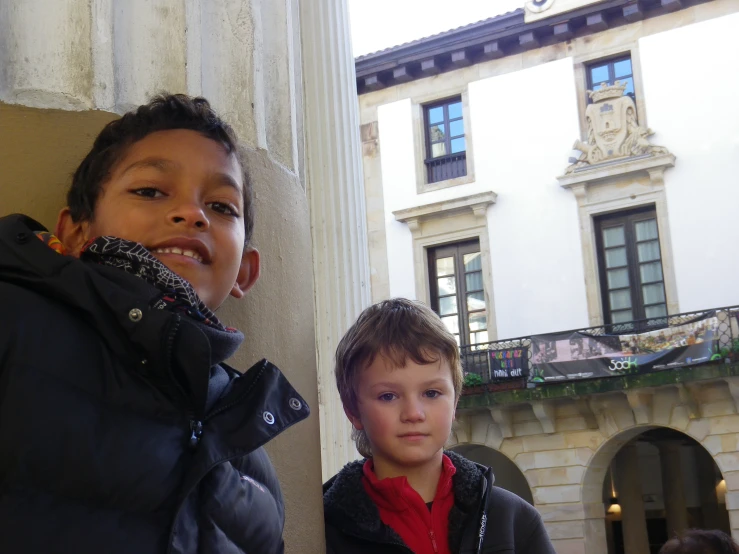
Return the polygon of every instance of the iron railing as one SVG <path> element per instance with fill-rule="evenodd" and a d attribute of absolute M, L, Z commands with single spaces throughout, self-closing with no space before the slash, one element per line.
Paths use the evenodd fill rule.
<path fill-rule="evenodd" d="M 488 391 L 545 385 L 545 383 L 532 383 L 528 380 L 536 365 L 533 361 L 532 342 L 533 335 L 464 346 L 460 347 L 461 362 L 465 375 L 474 374 L 478 375 L 479 379 L 467 378 L 467 382 L 476 381 L 486 385 Z M 715 362 L 739 361 L 739 306 L 728 307 L 670 315 L 665 317 L 639 320 L 550 333 L 557 334 L 580 333 L 593 336 L 635 335 L 642 333 L 683 325 L 714 314 L 718 320 L 718 326 L 714 339 L 716 343 L 715 354 L 711 360 Z M 523 359 L 521 363 L 522 371 L 520 378 L 498 378 L 493 368 L 494 364 L 491 354 L 520 348 Z M 690 363 L 680 367 L 690 367 Z"/>

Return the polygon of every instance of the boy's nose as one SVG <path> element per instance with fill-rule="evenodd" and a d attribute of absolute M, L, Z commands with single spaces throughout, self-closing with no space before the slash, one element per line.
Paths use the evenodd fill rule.
<path fill-rule="evenodd" d="M 409 401 L 405 403 L 403 411 L 401 415 L 403 421 L 410 422 L 416 422 L 425 420 L 425 413 L 422 406 L 420 402 L 413 401 Z"/>
<path fill-rule="evenodd" d="M 205 213 L 198 205 L 192 204 L 183 204 L 174 209 L 169 216 L 174 224 L 183 224 L 189 227 L 194 227 L 201 230 L 204 230 L 210 227 L 209 221 Z"/>

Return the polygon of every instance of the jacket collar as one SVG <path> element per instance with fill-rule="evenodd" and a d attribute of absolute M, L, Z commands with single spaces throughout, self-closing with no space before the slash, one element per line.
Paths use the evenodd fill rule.
<path fill-rule="evenodd" d="M 323 495 L 325 515 L 327 523 L 346 533 L 378 543 L 402 544 L 400 537 L 381 521 L 378 509 L 364 489 L 362 481 L 364 460 L 359 460 L 348 464 L 335 476 L 324 484 Z M 491 469 L 475 463 L 452 451 L 445 451 L 457 471 L 451 479 L 455 502 L 449 516 L 449 539 L 451 551 L 457 552 L 461 543 L 463 532 L 470 517 L 476 520 L 484 490 L 492 486 L 494 479 Z"/>
<path fill-rule="evenodd" d="M 156 306 L 160 291 L 137 277 L 115 268 L 88 263 L 55 252 L 34 235 L 45 228 L 27 216 L 18 214 L 0 218 L 0 280 L 15 284 L 68 306 L 98 332 L 101 339 L 116 358 L 135 370 L 140 369 L 141 377 L 166 387 L 174 400 L 178 394 L 185 394 L 190 407 L 196 406 L 195 417 L 204 417 L 210 367 L 214 363 L 208 338 L 195 322 Z M 260 446 L 289 426 L 309 415 L 308 406 L 275 366 L 264 360 L 233 382 L 226 396 L 213 407 L 214 425 L 223 425 L 223 432 L 218 438 L 229 453 L 243 454 Z M 162 372 L 173 363 L 184 370 L 175 378 Z M 255 417 L 261 424 L 253 426 Z M 171 384 L 174 379 L 179 386 L 175 387 Z"/>

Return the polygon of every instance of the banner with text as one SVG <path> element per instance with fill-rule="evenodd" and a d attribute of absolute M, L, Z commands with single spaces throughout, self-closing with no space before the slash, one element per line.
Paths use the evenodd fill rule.
<path fill-rule="evenodd" d="M 717 357 L 717 345 L 719 320 L 714 311 L 702 317 L 683 324 L 637 334 L 611 335 L 594 335 L 578 332 L 532 336 L 531 352 L 533 368 L 528 380 L 534 382 L 548 382 L 614 376 L 635 373 L 643 373 L 705 362 Z"/>
<path fill-rule="evenodd" d="M 490 368 L 492 380 L 519 379 L 527 375 L 528 366 L 526 354 L 524 346 L 519 348 L 496 350 L 490 351 Z"/>

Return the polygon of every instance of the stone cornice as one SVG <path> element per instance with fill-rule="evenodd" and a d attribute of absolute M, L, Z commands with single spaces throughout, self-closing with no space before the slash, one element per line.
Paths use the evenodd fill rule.
<path fill-rule="evenodd" d="M 643 173 L 647 173 L 654 184 L 662 184 L 664 171 L 668 168 L 674 167 L 676 157 L 672 154 L 662 154 L 660 155 L 650 155 L 607 162 L 593 166 L 576 169 L 570 174 L 557 177 L 561 186 L 571 190 L 576 194 L 588 186 L 597 184 L 618 177 Z"/>
<path fill-rule="evenodd" d="M 524 19 L 524 10 L 520 9 L 446 32 L 355 58 L 355 65 L 358 93 L 361 94 L 457 69 L 465 66 L 519 53 L 534 48 L 555 44 L 648 18 L 662 15 L 711 0 L 605 0 L 571 11 L 528 23 Z"/>
<path fill-rule="evenodd" d="M 454 213 L 458 213 L 466 211 L 472 211 L 476 217 L 484 217 L 486 213 L 487 208 L 497 200 L 497 194 L 491 191 L 471 195 L 437 202 L 394 211 L 393 214 L 397 221 L 407 223 L 413 230 L 422 220 L 437 217 L 444 217 Z"/>

